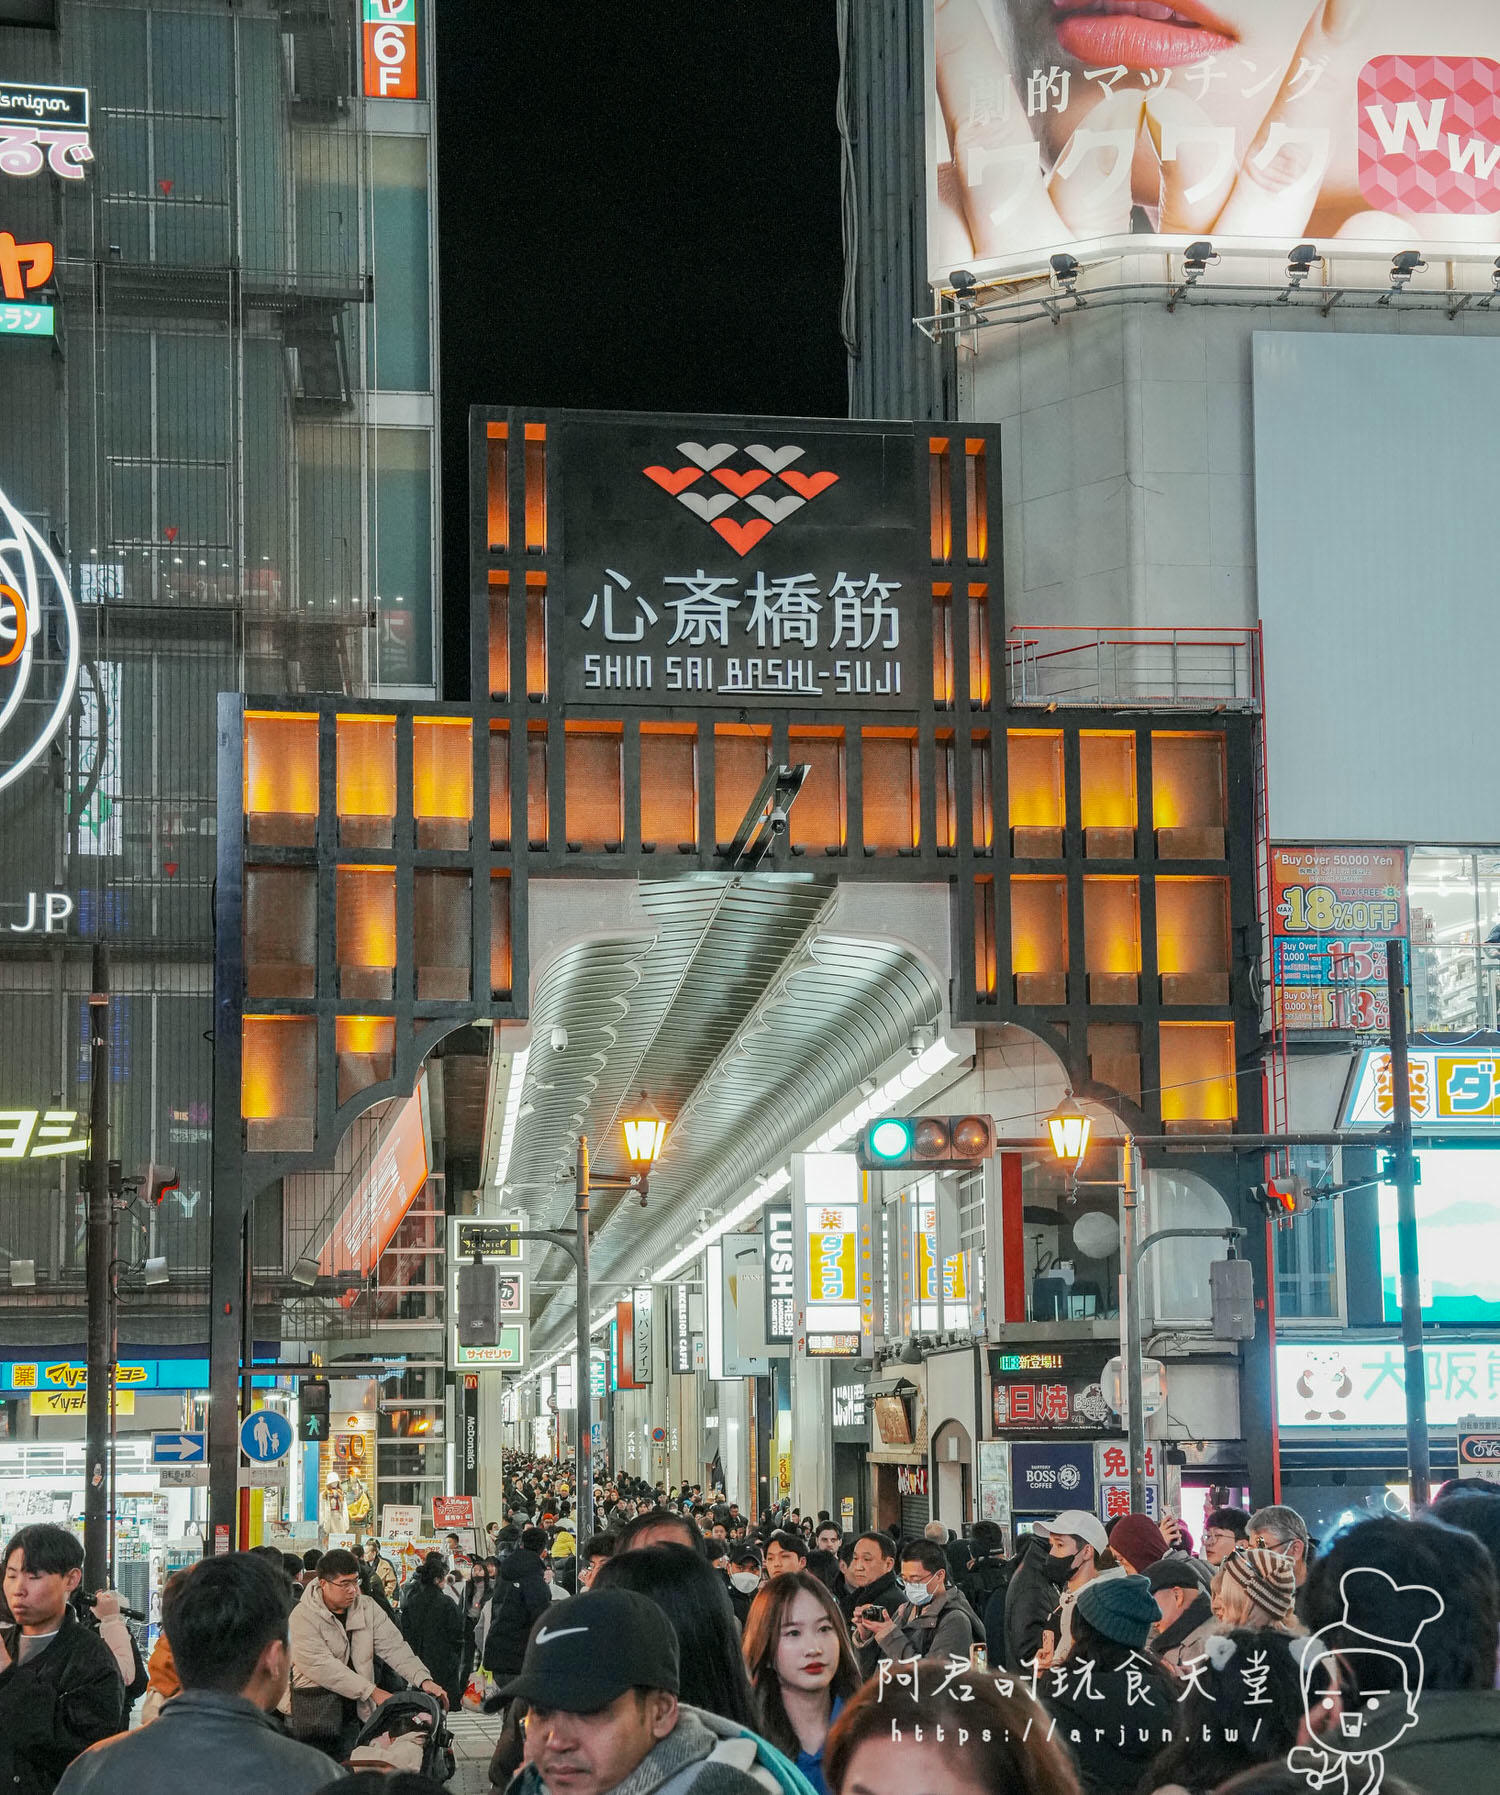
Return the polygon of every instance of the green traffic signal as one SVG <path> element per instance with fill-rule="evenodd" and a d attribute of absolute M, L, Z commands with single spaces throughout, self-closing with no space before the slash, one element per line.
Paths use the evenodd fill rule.
<path fill-rule="evenodd" d="M 911 1149 L 913 1133 L 908 1123 L 901 1119 L 887 1118 L 877 1123 L 869 1130 L 868 1141 L 870 1151 L 883 1160 L 897 1160 L 908 1154 Z"/>

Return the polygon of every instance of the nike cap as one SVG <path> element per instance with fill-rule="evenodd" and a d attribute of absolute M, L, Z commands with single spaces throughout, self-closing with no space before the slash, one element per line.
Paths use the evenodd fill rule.
<path fill-rule="evenodd" d="M 602 1709 L 633 1687 L 679 1694 L 680 1662 L 676 1633 L 663 1611 L 650 1598 L 633 1591 L 611 1589 L 580 1594 L 552 1607 L 531 1633 L 520 1674 L 497 1692 L 508 1699 L 520 1698 L 538 1707 L 586 1714 Z"/>

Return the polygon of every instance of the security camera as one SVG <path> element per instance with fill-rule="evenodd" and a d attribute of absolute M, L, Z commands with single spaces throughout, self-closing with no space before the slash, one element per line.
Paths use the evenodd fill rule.
<path fill-rule="evenodd" d="M 555 1026 L 550 1030 L 550 1045 L 555 1052 L 562 1052 L 566 1050 L 569 1044 L 569 1035 L 565 1027 Z"/>
<path fill-rule="evenodd" d="M 779 835 L 784 834 L 787 829 L 787 815 L 785 810 L 777 808 L 772 811 L 769 819 L 769 823 L 772 833 Z"/>
<path fill-rule="evenodd" d="M 962 296 L 967 296 L 972 293 L 979 283 L 973 273 L 965 269 L 954 269 L 950 275 L 950 286 L 955 293 Z"/>

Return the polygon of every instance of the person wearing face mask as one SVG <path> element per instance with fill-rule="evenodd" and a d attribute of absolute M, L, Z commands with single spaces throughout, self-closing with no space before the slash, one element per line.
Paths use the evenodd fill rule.
<path fill-rule="evenodd" d="M 1089 1532 L 1100 1523 L 1082 1511 L 1064 1511 L 1048 1523 L 1034 1523 L 1032 1533 L 1021 1540 L 1021 1559 L 1003 1596 L 1003 1653 L 1006 1666 L 1017 1673 L 1030 1669 L 1045 1648 L 1045 1637 L 1085 1542 L 1085 1535 L 1077 1530 L 1087 1523 Z M 992 1599 L 986 1619 L 993 1619 L 999 1597 Z M 1055 1639 L 1058 1628 L 1051 1626 Z"/>
<path fill-rule="evenodd" d="M 1066 1566 L 1066 1574 L 1056 1607 L 1044 1630 L 1041 1657 L 1044 1668 L 1065 1657 L 1071 1646 L 1073 1613 L 1080 1590 L 1091 1581 L 1121 1577 L 1125 1573 L 1109 1549 L 1108 1537 L 1100 1520 L 1085 1511 L 1065 1511 L 1047 1525 L 1050 1547 L 1048 1568 L 1054 1577 L 1063 1574 L 1057 1567 Z"/>
<path fill-rule="evenodd" d="M 763 1569 L 760 1554 L 753 1546 L 737 1546 L 730 1551 L 728 1558 L 728 1583 L 731 1604 L 742 1631 L 747 1623 L 751 1607 L 763 1581 Z"/>
<path fill-rule="evenodd" d="M 943 1549 L 931 1540 L 921 1539 L 909 1542 L 902 1551 L 901 1574 L 904 1602 L 886 1622 L 869 1626 L 879 1659 L 902 1660 L 913 1658 L 968 1658 L 972 1646 L 986 1644 L 984 1625 L 961 1592 L 948 1584 L 948 1561 Z"/>

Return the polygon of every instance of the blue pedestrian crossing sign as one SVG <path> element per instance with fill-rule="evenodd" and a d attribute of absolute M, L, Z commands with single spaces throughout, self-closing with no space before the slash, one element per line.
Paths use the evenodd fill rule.
<path fill-rule="evenodd" d="M 240 1426 L 240 1443 L 242 1451 L 252 1464 L 267 1465 L 281 1461 L 290 1450 L 294 1437 L 292 1425 L 286 1417 L 273 1410 L 259 1409 L 246 1417 Z"/>
<path fill-rule="evenodd" d="M 155 1465 L 170 1464 L 203 1464 L 207 1463 L 206 1434 L 201 1431 L 182 1431 L 174 1433 L 155 1433 L 152 1437 L 151 1463 Z"/>

